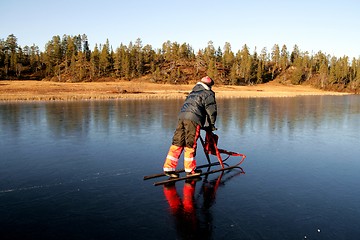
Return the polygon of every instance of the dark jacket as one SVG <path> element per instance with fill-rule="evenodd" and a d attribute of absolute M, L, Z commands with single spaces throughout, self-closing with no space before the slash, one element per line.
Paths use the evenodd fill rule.
<path fill-rule="evenodd" d="M 191 120 L 203 126 L 207 120 L 210 125 L 215 125 L 217 114 L 217 106 L 215 98 L 215 94 L 205 83 L 198 82 L 194 87 L 191 92 L 187 97 L 182 107 L 179 115 L 179 119 L 186 119 Z"/>

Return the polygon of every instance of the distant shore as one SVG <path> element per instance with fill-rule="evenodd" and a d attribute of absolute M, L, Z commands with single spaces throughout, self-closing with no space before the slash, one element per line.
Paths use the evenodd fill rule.
<path fill-rule="evenodd" d="M 52 101 L 57 100 L 61 101 L 82 100 L 99 100 L 122 99 L 164 99 L 185 98 L 195 84 L 183 85 L 157 84 L 153 83 L 138 81 L 93 82 L 69 83 L 42 81 L 32 81 L 28 80 L 20 81 L 5 81 L 0 81 L 0 101 Z M 250 86 L 231 86 L 215 85 L 213 88 L 217 98 L 242 98 L 265 97 L 289 97 L 311 95 L 347 95 L 347 93 L 332 92 L 320 90 L 310 86 L 298 85 L 285 85 L 275 82 Z"/>

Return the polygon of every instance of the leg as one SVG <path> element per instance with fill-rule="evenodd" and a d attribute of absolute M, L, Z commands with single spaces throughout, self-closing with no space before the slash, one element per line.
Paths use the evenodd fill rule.
<path fill-rule="evenodd" d="M 185 127 L 185 144 L 184 163 L 185 171 L 188 173 L 193 172 L 196 168 L 196 160 L 195 160 L 197 144 L 197 139 L 199 138 L 200 134 L 200 125 L 192 121 L 186 120 L 188 121 L 184 121 Z"/>
<path fill-rule="evenodd" d="M 184 126 L 183 122 L 179 119 L 178 124 L 176 130 L 175 130 L 172 142 L 172 145 L 171 145 L 166 158 L 165 161 L 163 168 L 164 172 L 171 172 L 175 171 L 178 163 L 178 160 L 184 148 L 185 142 Z"/>
<path fill-rule="evenodd" d="M 175 171 L 178 163 L 178 160 L 183 150 L 183 147 L 175 146 L 176 145 L 171 145 L 163 167 L 163 170 L 166 172 L 171 172 Z"/>

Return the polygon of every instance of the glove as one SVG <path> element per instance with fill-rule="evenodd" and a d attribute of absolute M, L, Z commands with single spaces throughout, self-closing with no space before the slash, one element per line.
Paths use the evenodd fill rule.
<path fill-rule="evenodd" d="M 214 124 L 211 124 L 210 127 L 211 131 L 213 131 L 217 130 L 217 129 Z"/>

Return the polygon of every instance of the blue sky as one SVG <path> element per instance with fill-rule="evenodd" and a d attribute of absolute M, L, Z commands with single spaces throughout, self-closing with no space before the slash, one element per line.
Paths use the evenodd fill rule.
<path fill-rule="evenodd" d="M 45 0 L 0 0 L 0 38 L 5 40 L 9 34 L 14 34 L 18 39 L 18 44 L 22 46 L 35 44 L 43 51 L 45 44 L 55 36 L 87 34 L 91 49 L 97 44 L 104 44 L 108 39 L 114 50 L 122 43 L 126 45 L 140 37 L 143 45 L 150 44 L 154 49 L 161 48 L 163 43 L 167 41 L 190 44 L 195 51 L 205 48 L 211 40 L 216 48 L 222 48 L 226 42 L 230 42 L 233 52 L 239 51 L 246 43 L 252 53 L 255 49 L 259 53 L 265 46 L 270 53 L 274 43 L 281 47 L 284 43 L 290 52 L 296 43 L 301 51 L 307 51 L 311 54 L 320 51 L 338 57 L 346 56 L 360 58 L 360 1 L 356 0 L 304 0 L 298 1 L 286 0 L 224 0 L 220 1 L 186 0 L 173 1 L 169 0 L 121 0 L 117 1 L 105 0 L 98 1 L 62 0 L 57 1 Z"/>

